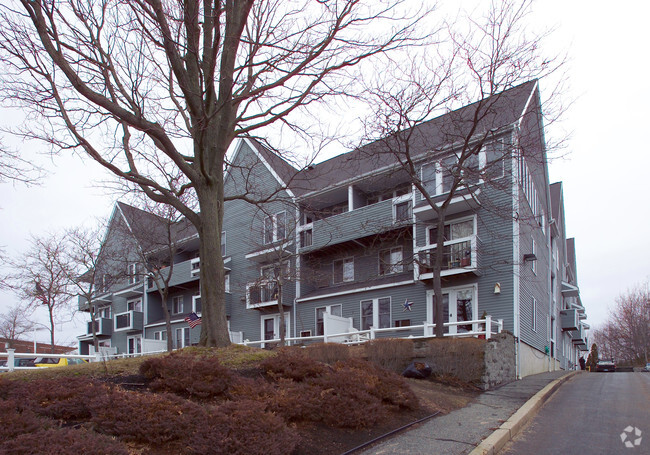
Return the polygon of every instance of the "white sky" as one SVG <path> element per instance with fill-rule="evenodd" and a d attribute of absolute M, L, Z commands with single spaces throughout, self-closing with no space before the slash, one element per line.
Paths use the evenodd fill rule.
<path fill-rule="evenodd" d="M 535 26 L 557 27 L 546 53 L 569 52 L 568 68 L 569 87 L 565 95 L 567 100 L 575 100 L 565 115 L 562 125 L 548 125 L 547 136 L 562 136 L 561 128 L 572 132 L 567 144 L 568 156 L 550 163 L 550 181 L 564 181 L 567 236 L 576 238 L 579 284 L 591 327 L 601 324 L 607 316 L 607 309 L 618 295 L 650 278 L 650 200 L 645 185 L 650 167 L 650 152 L 647 140 L 643 139 L 647 126 L 650 92 L 646 81 L 650 66 L 647 57 L 650 35 L 647 19 L 650 15 L 650 4 L 643 1 L 612 2 L 544 0 L 539 1 L 531 18 Z M 108 176 L 96 163 L 69 156 L 60 156 L 53 159 L 38 158 L 50 172 L 40 186 L 28 187 L 18 184 L 0 184 L 0 244 L 14 258 L 27 249 L 29 234 L 40 235 L 83 224 L 92 218 L 109 216 L 114 200 L 100 188 L 94 188 L 94 183 Z M 56 336 L 58 343 L 76 343 L 76 336 L 85 331 L 83 314 L 73 323 L 67 324 Z M 17 301 L 13 294 L 0 292 L 0 313 Z M 0 112 L 0 121 L 6 124 L 19 116 L 7 111 Z M 45 330 L 36 333 L 38 340 L 46 341 L 48 336 Z M 33 155 L 35 144 L 28 144 L 25 153 Z M 543 80 L 541 86 L 543 97 L 545 86 Z"/>

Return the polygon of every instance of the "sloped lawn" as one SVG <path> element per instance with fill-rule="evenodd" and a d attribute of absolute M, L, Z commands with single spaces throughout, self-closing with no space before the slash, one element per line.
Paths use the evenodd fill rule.
<path fill-rule="evenodd" d="M 126 454 L 330 454 L 341 453 L 377 436 L 440 409 L 466 404 L 471 395 L 458 392 L 460 402 L 447 406 L 443 394 L 433 399 L 430 387 L 408 382 L 401 377 L 366 361 L 352 358 L 327 364 L 311 359 L 300 348 L 288 348 L 273 352 L 239 346 L 226 349 L 206 349 L 190 348 L 167 355 L 21 373 L 0 376 L 0 454 L 46 454 L 77 455 L 81 453 Z"/>

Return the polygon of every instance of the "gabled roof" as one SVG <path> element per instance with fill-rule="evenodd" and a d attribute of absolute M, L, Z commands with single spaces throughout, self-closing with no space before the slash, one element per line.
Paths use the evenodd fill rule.
<path fill-rule="evenodd" d="M 406 131 L 410 136 L 409 144 L 411 156 L 414 156 L 435 150 L 442 150 L 451 146 L 469 135 L 473 126 L 477 125 L 475 136 L 489 132 L 497 132 L 518 122 L 523 115 L 533 94 L 537 88 L 537 80 L 532 80 L 490 97 L 476 102 L 433 119 Z M 373 142 L 354 150 L 337 156 L 299 171 L 273 152 L 256 141 L 251 141 L 275 171 L 297 196 L 331 187 L 386 167 L 396 166 L 398 161 L 393 153 L 385 153 L 387 148 L 397 149 L 399 142 L 394 137 Z M 480 119 L 476 125 L 475 116 Z"/>
<path fill-rule="evenodd" d="M 172 241 L 177 242 L 197 234 L 196 228 L 185 218 L 171 224 L 164 218 L 143 210 L 118 201 L 117 205 L 125 220 L 131 233 L 144 252 L 154 250 L 168 244 L 168 225 L 169 227 Z"/>

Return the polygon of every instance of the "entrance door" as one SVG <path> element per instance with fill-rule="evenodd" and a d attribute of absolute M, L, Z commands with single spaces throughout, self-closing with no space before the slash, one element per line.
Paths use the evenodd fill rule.
<path fill-rule="evenodd" d="M 464 287 L 462 288 L 443 289 L 443 321 L 453 323 L 473 320 L 476 319 L 477 304 L 475 296 L 475 287 Z M 436 306 L 434 305 L 435 299 L 433 291 L 427 291 L 427 321 L 430 323 L 435 323 Z M 450 326 L 445 327 L 444 333 L 449 334 L 466 333 L 474 330 L 472 324 L 460 325 L 455 324 Z"/>
<path fill-rule="evenodd" d="M 261 335 L 263 340 L 271 340 L 280 338 L 280 315 L 278 314 L 276 315 L 262 316 L 261 331 L 262 331 Z M 285 337 L 290 337 L 290 332 L 289 328 L 290 326 L 290 313 L 286 312 L 284 316 L 285 322 Z"/>

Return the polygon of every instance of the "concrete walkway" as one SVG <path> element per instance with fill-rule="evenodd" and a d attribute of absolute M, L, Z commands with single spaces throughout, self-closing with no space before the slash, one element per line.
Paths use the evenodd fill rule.
<path fill-rule="evenodd" d="M 530 399 L 552 382 L 574 372 L 556 371 L 529 376 L 496 389 L 482 394 L 473 402 L 467 406 L 440 417 L 434 418 L 358 453 L 367 455 L 376 454 L 411 454 L 415 455 L 450 454 L 467 454 L 474 450 L 482 441 L 493 433 Z M 544 400 L 555 390 L 546 389 Z"/>

